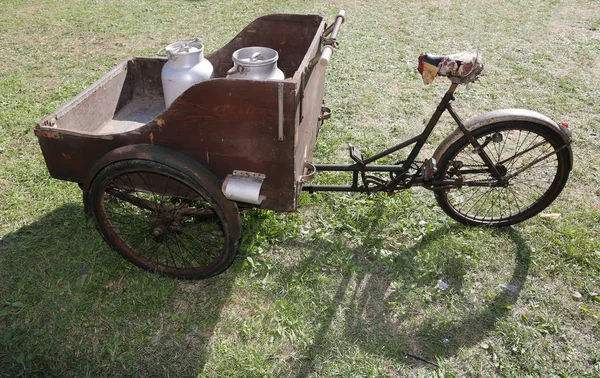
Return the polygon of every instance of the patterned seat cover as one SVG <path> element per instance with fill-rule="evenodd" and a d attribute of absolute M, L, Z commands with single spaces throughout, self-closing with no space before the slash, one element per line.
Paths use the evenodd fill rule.
<path fill-rule="evenodd" d="M 431 84 L 437 75 L 448 77 L 454 83 L 467 83 L 476 81 L 478 76 L 483 70 L 483 65 L 481 55 L 475 52 L 463 52 L 446 56 L 429 54 L 422 54 L 419 58 L 419 65 L 418 69 L 422 77 L 425 84 Z"/>

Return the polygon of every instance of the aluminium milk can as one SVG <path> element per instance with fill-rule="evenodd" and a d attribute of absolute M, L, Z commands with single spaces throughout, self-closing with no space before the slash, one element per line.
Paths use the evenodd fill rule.
<path fill-rule="evenodd" d="M 228 71 L 227 78 L 242 78 L 256 80 L 284 80 L 284 73 L 277 67 L 278 55 L 277 51 L 266 47 L 246 47 L 235 51 L 232 55 L 232 59 L 234 64 L 233 68 Z"/>
<path fill-rule="evenodd" d="M 213 77 L 213 65 L 204 57 L 203 53 L 204 47 L 198 38 L 193 40 L 181 41 L 170 44 L 165 49 L 168 57 L 168 61 L 164 66 L 161 73 L 162 83 L 166 108 L 180 95 L 190 87 L 196 84 L 207 80 Z"/>

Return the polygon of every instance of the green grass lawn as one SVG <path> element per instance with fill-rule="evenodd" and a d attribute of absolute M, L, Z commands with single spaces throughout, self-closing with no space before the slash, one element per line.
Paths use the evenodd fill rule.
<path fill-rule="evenodd" d="M 597 0 L 419 1 L 382 0 L 280 1 L 161 1 L 3 0 L 0 6 L 0 314 L 0 376 L 184 376 L 231 377 L 278 376 L 311 377 L 334 376 L 600 377 L 600 170 L 595 164 L 600 158 L 600 5 Z M 567 187 L 546 212 L 562 214 L 557 220 L 535 218 L 505 229 L 469 228 L 454 222 L 437 207 L 432 193 L 420 188 L 395 195 L 301 194 L 299 212 L 286 214 L 258 210 L 243 213 L 243 234 L 237 258 L 227 272 L 206 281 L 182 282 L 151 274 L 134 267 L 109 248 L 83 210 L 79 186 L 50 178 L 32 129 L 35 124 L 131 55 L 151 56 L 171 42 L 200 36 L 208 53 L 221 47 L 256 17 L 271 13 L 322 13 L 331 19 L 342 8 L 348 14 L 339 36 L 340 46 L 328 68 L 325 97 L 334 114 L 320 133 L 314 161 L 351 163 L 345 145 L 352 142 L 367 156 L 419 132 L 449 84 L 442 77 L 426 88 L 416 70 L 418 54 L 480 50 L 487 64 L 480 82 L 458 90 L 454 107 L 463 118 L 499 108 L 528 108 L 569 123 L 574 137 L 575 164 Z M 446 115 L 424 154 L 431 153 L 453 125 Z M 337 178 L 322 174 L 318 182 L 334 182 Z M 449 286 L 441 290 L 439 279 Z"/>

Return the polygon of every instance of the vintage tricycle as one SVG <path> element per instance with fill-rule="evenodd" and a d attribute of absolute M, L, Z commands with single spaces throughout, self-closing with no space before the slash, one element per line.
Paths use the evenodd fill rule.
<path fill-rule="evenodd" d="M 172 277 L 190 279 L 208 278 L 225 270 L 235 258 L 241 234 L 239 206 L 294 212 L 301 191 L 394 192 L 417 185 L 433 190 L 440 206 L 451 218 L 468 225 L 507 226 L 539 214 L 557 197 L 565 185 L 573 164 L 569 128 L 533 111 L 513 109 L 490 112 L 462 122 L 451 106 L 457 85 L 474 81 L 483 68 L 479 54 L 467 53 L 445 56 L 425 54 L 419 57 L 419 71 L 427 83 L 437 76 L 447 76 L 452 84 L 421 134 L 369 158 L 350 145 L 351 164 L 311 164 L 319 128 L 331 112 L 323 105 L 325 71 L 332 54 L 344 15 L 343 10 L 329 27 L 321 15 L 269 15 L 256 19 L 222 48 L 206 56 L 214 68 L 214 78 L 192 86 L 166 108 L 160 74 L 167 59 L 135 57 L 125 61 L 34 127 L 50 174 L 55 178 L 76 182 L 82 188 L 85 211 L 93 216 L 101 233 L 110 246 L 138 267 Z M 284 80 L 255 80 L 226 78 L 234 51 L 247 46 L 262 46 L 277 50 Z M 443 140 L 429 159 L 415 160 L 440 117 L 447 110 L 459 127 Z M 351 172 L 353 181 L 347 186 L 303 184 L 320 171 Z M 392 165 L 374 164 L 377 160 L 413 145 L 407 158 Z"/>

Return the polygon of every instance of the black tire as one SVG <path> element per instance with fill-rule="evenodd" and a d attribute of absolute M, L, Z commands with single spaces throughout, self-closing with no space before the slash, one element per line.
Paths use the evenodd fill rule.
<path fill-rule="evenodd" d="M 216 198 L 208 193 L 219 193 L 207 185 L 216 185 L 209 180 L 203 182 L 168 165 L 154 161 L 144 160 L 122 160 L 111 164 L 101 170 L 90 185 L 89 196 L 92 212 L 99 230 L 109 245 L 129 261 L 143 269 L 182 279 L 203 279 L 219 274 L 231 264 L 237 252 L 239 239 L 232 236 L 231 228 L 223 209 L 231 209 L 224 201 L 229 201 L 223 197 Z"/>
<path fill-rule="evenodd" d="M 463 187 L 459 189 L 436 190 L 435 195 L 438 203 L 449 216 L 466 225 L 488 225 L 501 227 L 521 222 L 538 214 L 554 201 L 566 184 L 571 167 L 569 149 L 563 147 L 565 143 L 560 134 L 545 126 L 534 123 L 513 121 L 490 124 L 477 129 L 472 132 L 475 139 L 481 144 L 486 144 L 484 150 L 503 177 L 508 177 L 522 169 L 523 170 L 503 184 L 493 177 L 481 158 L 464 136 L 452 144 L 441 154 L 436 175 L 436 180 L 454 180 L 462 178 Z M 494 186 L 467 186 L 470 184 L 481 184 Z M 526 168 L 531 161 L 536 163 Z M 534 162 L 546 156 L 542 161 Z"/>

